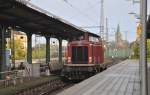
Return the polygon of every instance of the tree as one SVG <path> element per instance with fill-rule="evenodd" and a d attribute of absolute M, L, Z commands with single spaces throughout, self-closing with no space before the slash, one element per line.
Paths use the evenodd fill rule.
<path fill-rule="evenodd" d="M 147 57 L 150 58 L 150 39 L 148 39 L 147 42 Z"/>
<path fill-rule="evenodd" d="M 139 58 L 139 43 L 138 42 L 134 42 L 132 46 L 131 47 L 133 53 L 132 58 Z"/>
<path fill-rule="evenodd" d="M 139 51 L 140 53 L 139 47 L 140 47 L 138 42 L 136 42 L 138 41 L 134 42 L 131 48 L 133 53 L 135 54 L 131 56 L 134 58 L 139 58 Z M 150 39 L 147 39 L 147 58 L 150 58 Z"/>
<path fill-rule="evenodd" d="M 45 44 L 41 44 L 39 45 L 35 45 L 37 46 L 33 47 L 32 56 L 33 59 L 36 59 L 41 58 L 39 59 L 44 58 L 46 57 L 46 45 Z"/>
<path fill-rule="evenodd" d="M 15 49 L 15 59 L 24 59 L 26 54 L 26 49 L 25 51 L 24 46 L 20 39 L 16 39 L 15 42 L 14 51 Z"/>

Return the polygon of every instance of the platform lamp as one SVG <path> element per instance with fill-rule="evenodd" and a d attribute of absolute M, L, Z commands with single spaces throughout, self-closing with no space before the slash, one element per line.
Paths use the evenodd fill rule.
<path fill-rule="evenodd" d="M 147 54 L 146 56 L 147 48 L 146 50 L 147 46 L 147 37 L 146 39 L 147 33 L 146 35 L 147 27 L 147 0 L 136 0 L 137 1 L 135 2 L 135 0 L 128 0 L 129 1 L 133 1 L 133 3 L 137 3 L 141 4 L 140 5 L 140 18 L 141 16 L 140 22 L 142 26 L 142 30 L 140 42 L 140 62 L 139 62 L 141 66 L 140 65 L 141 72 L 141 76 L 142 84 L 141 82 L 142 87 L 141 92 L 142 95 L 148 95 L 148 76 L 147 71 L 148 73 L 147 68 Z"/>
<path fill-rule="evenodd" d="M 125 0 L 128 1 L 132 1 L 133 4 L 140 3 L 140 0 Z"/>

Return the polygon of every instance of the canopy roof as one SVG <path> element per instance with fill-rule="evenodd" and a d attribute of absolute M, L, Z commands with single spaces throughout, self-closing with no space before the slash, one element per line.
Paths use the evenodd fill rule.
<path fill-rule="evenodd" d="M 0 0 L 0 23 L 3 24 L 10 26 L 12 26 L 18 29 L 19 29 L 24 32 L 28 32 L 33 34 L 37 34 L 45 36 L 61 37 L 64 39 L 70 39 L 74 37 L 78 37 L 84 35 L 85 31 L 86 32 L 90 33 L 88 34 L 95 37 L 99 37 L 98 35 L 91 33 L 76 26 L 70 23 L 69 22 L 58 17 L 28 2 L 23 0 Z"/>

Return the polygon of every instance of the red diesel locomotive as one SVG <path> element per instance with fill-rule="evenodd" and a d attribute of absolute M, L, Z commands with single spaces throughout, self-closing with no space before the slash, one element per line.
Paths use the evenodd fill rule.
<path fill-rule="evenodd" d="M 89 77 L 99 72 L 104 69 L 105 69 L 105 66 L 103 65 L 104 59 L 104 51 L 101 39 L 98 37 L 93 37 L 88 34 L 88 33 L 85 33 L 84 37 L 80 37 L 80 38 L 69 42 L 67 47 L 67 62 L 65 65 L 64 63 L 64 67 L 62 71 L 63 76 L 69 79 L 84 79 Z M 95 41 L 92 41 L 92 39 L 95 39 Z"/>

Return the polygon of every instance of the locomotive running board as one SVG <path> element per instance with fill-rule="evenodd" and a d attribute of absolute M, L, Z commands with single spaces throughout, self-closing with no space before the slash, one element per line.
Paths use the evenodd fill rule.
<path fill-rule="evenodd" d="M 77 67 L 82 66 L 88 67 L 86 66 L 91 66 L 102 65 L 100 64 L 64 64 L 64 66 L 79 66 Z"/>

